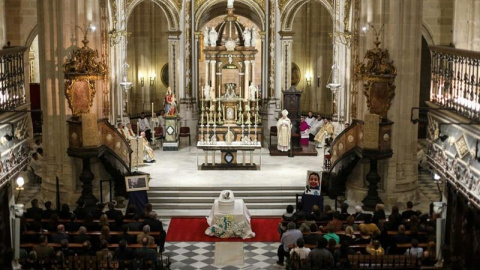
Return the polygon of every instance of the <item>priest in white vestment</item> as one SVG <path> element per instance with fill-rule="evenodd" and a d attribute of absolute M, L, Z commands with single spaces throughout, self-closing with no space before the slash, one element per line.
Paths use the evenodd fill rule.
<path fill-rule="evenodd" d="M 290 150 L 291 138 L 291 131 L 292 125 L 290 119 L 286 116 L 288 115 L 288 111 L 283 109 L 282 113 L 282 117 L 277 121 L 277 135 L 278 133 L 277 139 L 278 137 L 277 149 L 280 151 L 286 152 L 286 151 Z"/>

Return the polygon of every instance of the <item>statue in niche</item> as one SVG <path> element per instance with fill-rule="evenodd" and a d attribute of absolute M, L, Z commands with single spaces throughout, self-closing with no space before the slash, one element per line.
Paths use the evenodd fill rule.
<path fill-rule="evenodd" d="M 244 46 L 248 47 L 251 46 L 251 33 L 249 29 L 247 28 L 245 28 L 243 32 L 244 44 Z"/>
<path fill-rule="evenodd" d="M 236 97 L 235 88 L 235 84 L 233 83 L 227 83 L 226 86 L 226 91 L 224 97 L 227 98 L 234 98 Z"/>
<path fill-rule="evenodd" d="M 208 27 L 205 27 L 204 34 L 204 46 L 209 46 L 209 31 Z"/>
<path fill-rule="evenodd" d="M 254 46 L 256 45 L 256 28 L 254 27 L 252 27 L 251 32 L 251 46 L 255 47 Z"/>
<path fill-rule="evenodd" d="M 203 88 L 204 99 L 207 100 L 211 99 L 210 98 L 210 88 L 211 88 L 207 83 Z"/>
<path fill-rule="evenodd" d="M 215 100 L 215 89 L 212 87 L 210 87 L 210 98 L 211 100 Z"/>
<path fill-rule="evenodd" d="M 216 46 L 217 44 L 218 34 L 214 27 L 212 27 L 209 33 L 209 40 L 210 46 Z"/>
<path fill-rule="evenodd" d="M 247 97 L 251 100 L 256 100 L 256 95 L 258 90 L 253 84 L 253 82 L 251 82 L 249 87 L 248 88 L 248 96 L 246 92 L 246 97 Z"/>

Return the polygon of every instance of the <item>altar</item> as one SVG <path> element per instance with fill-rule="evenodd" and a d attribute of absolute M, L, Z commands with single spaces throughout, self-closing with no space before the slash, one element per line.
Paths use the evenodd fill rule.
<path fill-rule="evenodd" d="M 260 142 L 254 142 L 247 144 L 238 141 L 228 144 L 224 141 L 217 142 L 214 144 L 206 144 L 200 140 L 197 144 L 197 165 L 200 170 L 261 170 L 261 162 L 262 148 Z M 204 164 L 198 165 L 199 159 L 199 150 L 203 150 Z M 256 151 L 258 154 L 258 164 L 254 162 L 254 155 Z M 217 161 L 217 152 L 220 151 L 220 156 L 219 154 L 220 161 Z M 242 155 L 239 157 L 239 153 Z"/>
<path fill-rule="evenodd" d="M 222 238 L 242 237 L 243 239 L 255 237 L 255 233 L 251 230 L 251 216 L 243 200 L 244 199 L 235 199 L 232 191 L 226 190 L 221 192 L 219 198 L 214 201 L 210 214 L 207 218 L 207 222 L 209 226 L 204 233 L 210 236 L 216 236 Z"/>

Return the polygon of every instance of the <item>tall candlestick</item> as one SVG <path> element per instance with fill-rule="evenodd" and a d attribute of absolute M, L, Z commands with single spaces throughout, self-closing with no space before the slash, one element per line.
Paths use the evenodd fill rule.
<path fill-rule="evenodd" d="M 152 107 L 152 112 L 151 117 L 153 117 L 154 111 L 154 104 L 152 101 L 151 109 Z"/>

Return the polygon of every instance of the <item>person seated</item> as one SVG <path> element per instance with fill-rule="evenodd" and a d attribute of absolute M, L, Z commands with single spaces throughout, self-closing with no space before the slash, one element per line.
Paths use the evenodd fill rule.
<path fill-rule="evenodd" d="M 127 247 L 127 241 L 123 239 L 119 241 L 119 243 L 118 248 L 115 249 L 114 254 L 114 260 L 119 261 L 120 265 L 120 269 L 124 269 L 124 267 L 123 265 L 125 261 L 129 261 L 133 259 L 134 259 L 134 253 L 131 249 Z"/>
<path fill-rule="evenodd" d="M 379 226 L 379 229 L 383 224 L 383 223 L 386 219 L 386 217 L 384 209 L 384 204 L 376 204 L 373 216 L 372 221 L 373 222 Z"/>
<path fill-rule="evenodd" d="M 324 122 L 320 113 L 319 112 L 316 119 L 315 119 L 310 127 L 309 140 L 313 142 L 315 137 L 315 136 L 322 127 L 324 123 Z"/>
<path fill-rule="evenodd" d="M 126 218 L 124 219 L 133 219 L 133 218 L 136 214 L 136 208 L 134 204 L 133 203 L 129 203 L 129 205 L 127 207 L 126 212 L 124 217 Z"/>
<path fill-rule="evenodd" d="M 75 215 L 76 219 L 84 219 L 88 212 L 85 207 L 85 200 L 81 199 L 80 198 L 77 202 L 77 207 L 73 212 Z"/>
<path fill-rule="evenodd" d="M 141 136 L 143 140 L 143 144 L 145 152 L 144 162 L 149 163 L 155 162 L 154 156 L 154 152 L 152 148 L 149 145 L 146 137 L 146 133 L 145 132 L 141 132 Z"/>
<path fill-rule="evenodd" d="M 348 203 L 344 202 L 343 202 L 340 207 L 341 208 L 340 212 L 341 216 L 341 220 L 346 220 L 347 217 L 350 216 L 350 213 L 348 213 L 348 207 L 349 207 Z"/>
<path fill-rule="evenodd" d="M 309 111 L 307 117 L 306 116 L 305 120 L 308 125 L 310 129 L 311 128 L 313 123 L 314 123 L 315 119 L 313 116 L 313 115 L 312 111 Z"/>
<path fill-rule="evenodd" d="M 148 240 L 148 245 L 151 245 L 155 243 L 155 242 L 154 238 L 150 235 L 150 227 L 149 225 L 145 225 L 144 227 L 143 225 L 143 233 L 139 234 L 137 237 L 137 242 L 138 244 L 142 244 L 143 242 L 142 238 L 147 238 Z"/>
<path fill-rule="evenodd" d="M 99 219 L 104 213 L 105 204 L 100 202 L 98 203 L 97 204 L 97 209 L 95 209 L 92 213 L 93 218 L 95 219 Z"/>
<path fill-rule="evenodd" d="M 334 239 L 337 245 L 338 244 L 340 243 L 340 237 L 335 233 L 333 225 L 327 225 L 327 229 L 326 227 L 327 233 L 323 235 L 323 239 L 324 238 L 327 240 Z"/>
<path fill-rule="evenodd" d="M 296 211 L 297 209 L 297 211 L 293 213 L 292 217 L 294 222 L 297 222 L 305 220 L 306 218 L 305 212 L 303 210 L 303 206 L 300 201 L 299 203 L 298 201 L 297 206 Z"/>
<path fill-rule="evenodd" d="M 24 215 L 27 218 L 33 218 L 37 215 L 41 215 L 39 216 L 41 217 L 43 213 L 43 209 L 40 208 L 39 205 L 38 199 L 33 199 L 31 202 L 32 207 L 27 209 Z"/>
<path fill-rule="evenodd" d="M 141 237 L 139 242 L 142 246 L 142 248 L 136 249 L 135 252 L 135 258 L 143 262 L 150 260 L 154 266 L 156 263 L 156 258 L 157 254 L 155 250 L 148 247 L 151 245 L 149 238 L 145 237 Z"/>
<path fill-rule="evenodd" d="M 117 131 L 125 138 L 127 138 L 126 130 L 123 124 L 123 122 L 122 124 L 121 122 L 117 124 Z"/>
<path fill-rule="evenodd" d="M 331 226 L 333 231 L 334 232 L 341 231 L 343 226 L 343 222 L 344 221 L 340 220 L 340 213 L 338 212 L 334 212 L 332 220 L 328 222 L 326 227 L 321 226 L 320 229 L 323 232 L 328 232 L 328 227 Z"/>
<path fill-rule="evenodd" d="M 289 257 L 289 247 L 290 245 L 294 245 L 299 238 L 303 238 L 303 235 L 300 230 L 299 230 L 295 228 L 296 226 L 294 222 L 289 222 L 287 225 L 287 231 L 282 235 L 281 239 L 281 243 L 278 249 L 277 248 L 277 253 L 278 259 L 277 264 L 283 266 L 285 256 Z"/>
<path fill-rule="evenodd" d="M 436 254 L 436 247 L 435 242 L 431 241 L 429 242 L 428 242 L 427 246 L 424 252 L 421 260 L 422 262 L 422 266 L 433 266 L 437 263 Z"/>
<path fill-rule="evenodd" d="M 353 243 L 357 245 L 362 244 L 369 244 L 371 241 L 371 235 L 370 235 L 368 230 L 366 227 L 362 227 L 360 230 L 360 237 L 355 238 L 355 239 Z"/>
<path fill-rule="evenodd" d="M 81 226 L 78 231 L 78 234 L 75 235 L 73 239 L 73 242 L 76 243 L 82 243 L 88 240 L 90 240 L 90 238 L 87 234 L 87 228 L 85 226 Z"/>
<path fill-rule="evenodd" d="M 125 127 L 125 131 L 126 137 L 128 140 L 135 139 L 136 137 L 136 135 L 134 131 L 132 130 L 131 123 L 127 123 Z"/>
<path fill-rule="evenodd" d="M 122 228 L 122 233 L 119 238 L 120 241 L 123 240 L 127 242 L 129 244 L 135 244 L 137 243 L 135 235 L 128 234 L 130 230 L 128 224 L 124 224 Z"/>
<path fill-rule="evenodd" d="M 413 209 L 413 203 L 410 201 L 408 201 L 406 205 L 407 206 L 407 210 L 403 211 L 402 214 L 402 218 L 404 222 L 405 222 L 411 218 L 411 216 L 416 215 L 416 213 Z"/>
<path fill-rule="evenodd" d="M 311 215 L 313 220 L 317 221 L 321 221 L 322 219 L 322 214 L 318 205 L 313 205 L 312 210 L 313 211 L 309 214 Z"/>
<path fill-rule="evenodd" d="M 61 224 L 57 226 L 57 232 L 52 234 L 51 237 L 51 241 L 54 243 L 59 243 L 62 241 L 60 240 L 66 239 L 67 241 L 69 240 L 69 236 L 68 235 L 65 231 L 65 228 L 63 224 Z"/>
<path fill-rule="evenodd" d="M 97 261 L 99 262 L 104 261 L 109 261 L 113 260 L 113 254 L 108 248 L 108 242 L 105 240 L 101 240 L 100 243 L 100 250 L 96 252 Z"/>
<path fill-rule="evenodd" d="M 46 209 L 42 211 L 42 218 L 46 218 L 47 219 L 51 217 L 52 215 L 53 214 L 58 212 L 50 207 L 52 206 L 52 202 L 50 201 L 48 201 L 44 203 L 45 208 Z"/>
<path fill-rule="evenodd" d="M 128 227 L 130 231 L 141 231 L 144 225 L 142 224 L 144 223 L 139 221 L 140 217 L 137 213 L 133 218 L 133 222 L 130 222 L 125 225 L 128 226 Z"/>
<path fill-rule="evenodd" d="M 116 215 L 116 217 L 114 218 L 114 222 L 115 223 L 111 224 L 111 230 L 117 232 L 122 231 L 123 224 L 124 222 L 124 218 L 123 214 L 119 213 L 121 214 Z"/>
<path fill-rule="evenodd" d="M 69 241 L 66 239 L 62 239 L 60 242 L 60 248 L 58 252 L 57 251 L 57 255 L 59 251 L 61 253 L 61 257 L 66 259 L 67 258 L 75 255 L 75 252 L 69 248 L 68 243 L 69 245 Z"/>
<path fill-rule="evenodd" d="M 370 254 L 371 255 L 384 255 L 385 253 L 384 249 L 383 249 L 378 240 L 373 240 L 366 248 L 366 253 Z"/>
<path fill-rule="evenodd" d="M 298 238 L 296 242 L 296 244 L 295 248 L 291 249 L 290 252 L 290 257 L 293 258 L 295 253 L 298 254 L 300 260 L 305 260 L 308 258 L 308 254 L 309 254 L 311 250 L 310 249 L 305 247 L 305 242 L 303 238 Z"/>
<path fill-rule="evenodd" d="M 353 215 L 353 216 L 357 221 L 361 221 L 365 220 L 366 215 L 367 214 L 363 213 L 363 210 L 361 206 L 357 205 L 355 208 L 355 212 L 356 211 Z"/>
<path fill-rule="evenodd" d="M 120 210 L 116 210 L 115 208 L 115 204 L 113 202 L 109 202 L 108 204 L 108 208 L 109 210 L 104 213 L 107 215 L 108 219 L 112 219 L 114 220 L 118 215 L 122 215 L 122 212 Z"/>
<path fill-rule="evenodd" d="M 319 239 L 317 247 L 309 253 L 308 258 L 308 264 L 310 265 L 310 269 L 329 269 L 333 267 L 335 263 L 334 258 L 330 251 L 329 252 L 326 248 L 329 242 L 324 238 L 323 237 Z"/>
<path fill-rule="evenodd" d="M 70 208 L 68 204 L 62 204 L 61 209 L 59 213 L 59 218 L 62 219 L 69 219 L 72 215 L 72 211 L 71 213 Z"/>
<path fill-rule="evenodd" d="M 161 110 L 159 115 L 158 118 L 158 126 L 162 127 L 163 131 L 163 132 L 162 136 L 165 137 L 165 131 L 166 133 L 165 126 L 165 117 L 164 119 L 165 111 L 163 110 Z"/>
<path fill-rule="evenodd" d="M 324 144 L 326 139 L 330 139 L 333 136 L 334 132 L 334 127 L 333 125 L 327 117 L 326 119 L 325 117 L 323 126 L 320 129 L 316 135 L 314 139 L 318 148 L 324 147 L 323 146 Z"/>
<path fill-rule="evenodd" d="M 370 234 L 374 235 L 378 235 L 377 236 L 381 234 L 381 232 L 377 226 L 376 224 L 372 223 L 371 219 L 371 215 L 367 215 L 365 219 L 363 224 L 358 224 L 359 230 L 363 227 L 366 227 Z"/>
<path fill-rule="evenodd" d="M 140 117 L 137 122 L 140 132 L 144 132 L 146 138 L 149 143 L 152 141 L 152 137 L 151 128 L 150 124 L 148 120 L 145 116 L 145 113 L 143 112 L 140 113 Z"/>
<path fill-rule="evenodd" d="M 158 127 L 159 125 L 159 121 L 156 113 L 153 113 L 151 118 L 150 120 L 150 124 L 152 128 Z"/>
<path fill-rule="evenodd" d="M 345 230 L 344 228 L 345 234 L 345 240 L 349 241 L 350 243 L 354 238 L 355 240 L 355 232 L 358 231 L 358 227 L 355 223 L 355 218 L 351 215 L 346 218 Z"/>
<path fill-rule="evenodd" d="M 40 261 L 48 261 L 54 258 L 55 254 L 54 249 L 50 246 L 48 244 L 48 240 L 46 236 L 47 235 L 40 235 L 39 240 L 39 244 L 35 246 L 34 245 L 33 251 L 35 251 L 37 255 L 37 260 Z"/>
<path fill-rule="evenodd" d="M 408 256 L 412 256 L 417 258 L 421 258 L 423 255 L 423 248 L 419 247 L 419 243 L 417 239 L 414 239 L 411 241 L 412 247 L 406 250 L 405 255 Z"/>
<path fill-rule="evenodd" d="M 78 256 L 94 256 L 96 255 L 94 250 L 92 249 L 92 245 L 90 241 L 88 240 L 84 242 L 83 241 L 82 246 L 78 253 Z"/>
<path fill-rule="evenodd" d="M 322 236 L 317 233 L 318 229 L 317 225 L 314 223 L 310 225 L 309 233 L 307 234 L 303 234 L 303 237 L 305 244 L 313 245 L 317 245 L 318 243 L 318 239 Z"/>

